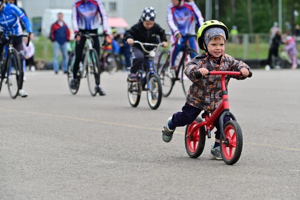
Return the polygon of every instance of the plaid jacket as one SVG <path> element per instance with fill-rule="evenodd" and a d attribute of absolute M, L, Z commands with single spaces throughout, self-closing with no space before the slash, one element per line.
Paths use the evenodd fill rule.
<path fill-rule="evenodd" d="M 221 57 L 220 64 L 213 58 L 209 57 L 207 53 L 203 53 L 202 55 L 199 55 L 192 60 L 186 64 L 186 67 L 184 71 L 185 75 L 194 83 L 190 87 L 187 97 L 187 103 L 190 105 L 206 111 L 208 112 L 212 112 L 219 106 L 222 101 L 222 97 L 219 96 L 222 90 L 221 85 L 221 75 L 213 76 L 205 76 L 199 79 L 196 78 L 196 73 L 201 68 L 206 68 L 210 71 L 239 71 L 244 67 L 250 70 L 248 65 L 241 61 L 235 60 L 232 56 L 225 54 Z M 229 82 L 230 78 L 234 78 L 239 80 L 246 79 L 242 76 L 226 76 L 225 79 L 226 89 Z"/>

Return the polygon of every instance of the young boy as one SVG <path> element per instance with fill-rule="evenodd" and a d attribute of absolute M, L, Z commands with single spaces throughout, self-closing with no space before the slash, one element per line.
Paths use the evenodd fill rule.
<path fill-rule="evenodd" d="M 184 72 L 186 75 L 193 83 L 190 88 L 188 93 L 186 102 L 182 109 L 182 112 L 178 112 L 168 119 L 166 124 L 163 129 L 162 139 L 166 142 L 170 142 L 177 126 L 184 126 L 193 122 L 202 110 L 212 113 L 221 103 L 222 99 L 219 95 L 222 90 L 221 87 L 221 76 L 205 76 L 210 71 L 240 71 L 243 76 L 238 76 L 233 78 L 240 79 L 245 79 L 249 74 L 249 66 L 241 61 L 238 61 L 229 55 L 224 53 L 225 49 L 225 43 L 229 36 L 229 32 L 227 28 L 223 23 L 216 20 L 209 20 L 200 27 L 197 34 L 197 41 L 200 49 L 205 50 L 205 53 L 197 56 L 187 64 Z M 220 136 L 218 118 L 214 123 L 217 130 L 215 133 L 215 143 L 211 151 L 213 158 L 217 159 L 221 159 L 220 148 Z M 227 75 L 225 82 L 227 87 L 230 77 Z M 203 78 L 197 78 L 201 74 Z M 223 121 L 228 121 L 228 118 Z"/>
<path fill-rule="evenodd" d="M 160 40 L 163 44 L 164 47 L 167 47 L 167 41 L 165 33 L 165 30 L 161 28 L 158 24 L 155 23 L 156 11 L 151 7 L 146 7 L 143 11 L 140 19 L 138 23 L 133 26 L 128 30 L 125 33 L 125 38 L 127 42 L 129 45 L 133 45 L 132 48 L 132 53 L 133 57 L 130 72 L 128 79 L 130 81 L 135 81 L 136 79 L 136 74 L 140 67 L 143 63 L 147 57 L 145 57 L 145 53 L 142 49 L 142 47 L 138 44 L 134 44 L 134 40 L 141 41 L 139 42 L 146 43 L 158 43 L 157 35 L 161 36 L 160 37 Z M 154 47 L 149 46 L 145 46 L 146 51 L 147 50 L 152 50 Z M 145 62 L 146 65 L 149 62 Z"/>

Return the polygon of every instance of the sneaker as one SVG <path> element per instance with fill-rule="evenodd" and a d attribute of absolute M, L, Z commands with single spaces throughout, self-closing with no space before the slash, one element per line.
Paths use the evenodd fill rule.
<path fill-rule="evenodd" d="M 175 78 L 176 76 L 176 67 L 170 67 L 169 73 L 168 73 L 170 78 Z"/>
<path fill-rule="evenodd" d="M 105 96 L 106 94 L 104 90 L 99 86 L 96 86 L 95 90 L 97 90 L 100 96 Z"/>
<path fill-rule="evenodd" d="M 162 138 L 164 142 L 170 142 L 172 140 L 173 134 L 175 130 L 175 129 L 173 130 L 169 129 L 168 125 L 172 118 L 171 116 L 169 119 L 168 117 L 168 119 L 165 126 L 163 127 L 162 134 Z"/>
<path fill-rule="evenodd" d="M 218 160 L 222 160 L 220 146 L 213 148 L 213 147 L 212 145 L 211 151 L 210 158 Z"/>
<path fill-rule="evenodd" d="M 56 76 L 58 73 L 58 71 L 55 71 Z"/>
<path fill-rule="evenodd" d="M 281 69 L 281 68 L 278 64 L 277 66 L 276 64 L 275 69 Z"/>
<path fill-rule="evenodd" d="M 265 70 L 268 71 L 271 69 L 269 65 L 266 65 Z"/>
<path fill-rule="evenodd" d="M 128 81 L 132 81 L 131 82 L 137 81 L 137 75 L 134 73 L 130 73 L 128 76 Z"/>
<path fill-rule="evenodd" d="M 19 91 L 19 96 L 23 97 L 24 98 L 28 96 L 28 94 L 22 89 L 20 90 Z"/>
<path fill-rule="evenodd" d="M 31 71 L 36 71 L 36 70 L 35 66 L 32 66 L 31 69 Z"/>
<path fill-rule="evenodd" d="M 72 79 L 71 81 L 70 88 L 74 90 L 78 89 L 77 88 L 77 80 L 76 79 Z"/>

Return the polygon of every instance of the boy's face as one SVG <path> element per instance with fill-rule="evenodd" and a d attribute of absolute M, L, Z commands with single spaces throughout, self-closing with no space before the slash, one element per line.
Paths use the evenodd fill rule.
<path fill-rule="evenodd" d="M 153 27 L 155 22 L 153 21 L 144 21 L 143 24 L 146 29 L 149 29 Z"/>
<path fill-rule="evenodd" d="M 223 55 L 225 50 L 225 39 L 221 36 L 215 36 L 217 37 L 213 37 L 208 44 L 207 49 L 208 47 L 208 51 L 212 56 L 216 57 L 219 57 Z"/>

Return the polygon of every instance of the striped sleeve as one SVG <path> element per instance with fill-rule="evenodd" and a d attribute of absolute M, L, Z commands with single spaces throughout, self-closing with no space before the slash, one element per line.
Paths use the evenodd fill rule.
<path fill-rule="evenodd" d="M 77 33 L 79 31 L 78 26 L 77 18 L 77 14 L 76 1 L 74 1 L 74 3 L 72 7 L 72 25 L 74 33 Z"/>
<path fill-rule="evenodd" d="M 98 7 L 102 22 L 103 30 L 105 32 L 107 32 L 108 28 L 107 20 L 107 16 L 106 11 L 101 1 L 102 0 L 97 0 Z"/>
<path fill-rule="evenodd" d="M 194 2 L 191 2 L 190 4 L 192 7 L 194 11 L 194 14 L 195 16 L 199 27 L 198 28 L 204 23 L 204 19 L 201 13 L 201 12 L 197 6 Z"/>
<path fill-rule="evenodd" d="M 179 31 L 179 30 L 175 24 L 174 21 L 173 15 L 173 11 L 174 7 L 173 4 L 169 4 L 167 12 L 167 22 L 170 28 L 172 33 L 174 34 L 172 35 L 176 35 Z"/>

